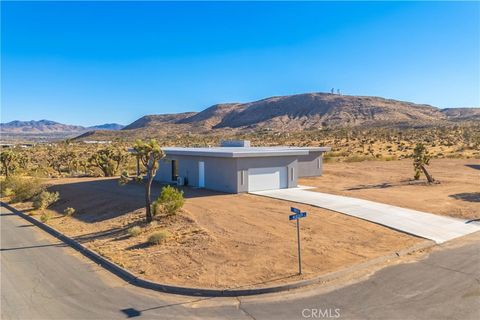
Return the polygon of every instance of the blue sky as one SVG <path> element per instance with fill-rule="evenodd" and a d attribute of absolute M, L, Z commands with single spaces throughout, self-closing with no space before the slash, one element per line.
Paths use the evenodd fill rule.
<path fill-rule="evenodd" d="M 372 95 L 430 104 L 441 107 L 480 106 L 480 3 L 414 2 L 261 3 L 245 2 L 241 3 L 91 2 L 1 2 L 1 25 L 1 121 L 48 119 L 71 124 L 91 125 L 109 122 L 127 124 L 144 115 L 201 110 L 213 104 L 223 102 L 246 102 L 271 96 L 310 92 L 327 92 L 333 87 L 352 95 Z"/>

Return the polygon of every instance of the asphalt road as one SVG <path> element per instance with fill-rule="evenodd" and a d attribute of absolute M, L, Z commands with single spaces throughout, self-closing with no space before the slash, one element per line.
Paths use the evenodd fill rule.
<path fill-rule="evenodd" d="M 357 283 L 326 291 L 324 286 L 317 286 L 280 294 L 235 298 L 200 298 L 171 295 L 135 287 L 128 284 L 94 264 L 78 253 L 6 209 L 1 207 L 1 319 L 118 319 L 131 317 L 137 319 L 337 319 L 480 319 L 480 242 L 466 242 L 463 246 L 438 250 L 418 262 L 395 265 L 377 272 L 367 279 Z"/>

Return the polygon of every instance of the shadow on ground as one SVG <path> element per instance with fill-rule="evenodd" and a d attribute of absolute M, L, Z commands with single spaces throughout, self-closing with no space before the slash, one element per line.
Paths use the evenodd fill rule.
<path fill-rule="evenodd" d="M 18 247 L 4 248 L 0 248 L 0 251 L 15 251 L 20 250 L 31 249 L 47 247 L 67 247 L 67 245 L 63 243 L 56 243 L 54 244 L 48 244 L 42 245 L 28 246 Z"/>
<path fill-rule="evenodd" d="M 383 189 L 393 187 L 394 185 L 390 183 L 381 183 L 379 184 L 360 185 L 359 185 L 345 189 L 345 190 L 350 191 L 360 190 L 367 189 Z"/>
<path fill-rule="evenodd" d="M 450 195 L 448 196 L 452 198 L 453 198 L 457 200 L 461 200 L 471 202 L 480 202 L 480 192 L 475 192 L 473 193 L 461 193 Z"/>
<path fill-rule="evenodd" d="M 107 220 L 113 218 L 138 210 L 144 210 L 145 202 L 145 188 L 143 183 L 138 183 L 132 182 L 123 186 L 119 185 L 117 179 L 100 179 L 96 180 L 90 180 L 61 184 L 57 184 L 49 187 L 49 191 L 60 192 L 60 200 L 49 209 L 51 209 L 62 214 L 67 207 L 75 208 L 76 212 L 73 217 L 84 222 L 92 223 Z M 184 197 L 187 199 L 192 198 L 218 196 L 225 195 L 225 193 L 216 192 L 203 189 L 197 189 L 185 186 L 180 188 L 184 191 Z M 155 182 L 152 186 L 152 201 L 159 195 L 163 185 Z"/>
<path fill-rule="evenodd" d="M 471 164 L 467 164 L 466 166 L 471 168 L 473 169 L 480 170 L 480 165 Z"/>
<path fill-rule="evenodd" d="M 407 179 L 394 183 L 386 182 L 375 184 L 366 184 L 358 185 L 348 188 L 344 189 L 347 191 L 352 191 L 370 189 L 383 189 L 395 187 L 408 186 L 419 186 L 417 185 L 425 186 L 429 186 L 433 184 L 429 184 L 427 180 L 422 179 L 420 180 Z"/>

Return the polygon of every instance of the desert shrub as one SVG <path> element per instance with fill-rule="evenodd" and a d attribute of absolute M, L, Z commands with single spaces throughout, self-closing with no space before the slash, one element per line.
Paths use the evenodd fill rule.
<path fill-rule="evenodd" d="M 330 153 L 329 151 L 330 157 L 346 157 L 351 153 L 348 151 L 331 151 Z"/>
<path fill-rule="evenodd" d="M 326 152 L 328 153 L 324 153 L 323 156 L 323 162 L 325 163 L 329 163 L 333 161 L 333 158 L 330 152 Z"/>
<path fill-rule="evenodd" d="M 149 236 L 148 241 L 149 244 L 159 244 L 163 242 L 167 239 L 169 235 L 167 231 L 158 231 Z"/>
<path fill-rule="evenodd" d="M 67 216 L 72 216 L 75 212 L 76 210 L 75 209 L 71 207 L 67 207 L 64 211 L 64 215 Z"/>
<path fill-rule="evenodd" d="M 365 160 L 365 158 L 361 156 L 355 155 L 348 157 L 343 161 L 348 162 L 360 162 Z"/>
<path fill-rule="evenodd" d="M 153 216 L 158 216 L 162 214 L 163 212 L 163 207 L 159 200 L 158 199 L 154 201 L 153 202 L 151 208 Z"/>
<path fill-rule="evenodd" d="M 353 155 L 344 159 L 345 162 L 360 162 L 368 160 L 374 160 L 374 158 L 370 156 Z"/>
<path fill-rule="evenodd" d="M 2 195 L 0 196 L 5 197 L 9 197 L 14 195 L 14 192 L 12 188 L 8 188 L 8 187 L 4 189 L 2 187 Z"/>
<path fill-rule="evenodd" d="M 398 156 L 394 156 L 395 155 L 391 156 L 383 156 L 382 160 L 383 159 L 385 161 L 391 161 L 399 159 L 396 157 Z"/>
<path fill-rule="evenodd" d="M 118 183 L 121 185 L 126 185 L 129 181 L 129 176 L 127 171 L 123 171 L 121 174 L 120 179 L 119 177 Z"/>
<path fill-rule="evenodd" d="M 14 203 L 21 202 L 29 200 L 33 198 L 39 194 L 45 189 L 40 180 L 36 178 L 28 178 L 16 176 L 9 176 L 1 185 L 1 194 L 4 195 L 8 188 L 12 197 L 11 202 Z"/>
<path fill-rule="evenodd" d="M 159 225 L 159 222 L 157 220 L 153 220 L 153 221 L 147 224 L 146 227 L 148 229 L 153 229 Z"/>
<path fill-rule="evenodd" d="M 163 187 L 160 195 L 157 200 L 154 201 L 152 205 L 152 211 L 154 216 L 163 213 L 167 215 L 173 215 L 183 206 L 184 202 L 183 191 L 177 189 L 171 186 Z"/>
<path fill-rule="evenodd" d="M 46 223 L 50 220 L 51 216 L 48 212 L 43 212 L 41 216 L 40 217 L 41 222 Z"/>
<path fill-rule="evenodd" d="M 54 203 L 58 201 L 60 197 L 58 192 L 54 192 L 42 191 L 41 193 L 37 195 L 34 199 L 33 206 L 36 209 L 45 209 Z"/>
<path fill-rule="evenodd" d="M 142 232 L 142 228 L 138 226 L 134 226 L 130 228 L 127 231 L 128 235 L 131 237 L 135 237 L 141 234 Z"/>
<path fill-rule="evenodd" d="M 446 154 L 446 158 L 451 159 L 458 159 L 462 158 L 462 155 L 460 154 L 451 153 L 447 155 Z"/>

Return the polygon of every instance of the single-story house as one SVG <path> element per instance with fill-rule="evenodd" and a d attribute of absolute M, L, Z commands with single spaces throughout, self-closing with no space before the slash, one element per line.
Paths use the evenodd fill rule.
<path fill-rule="evenodd" d="M 161 149 L 165 152 L 165 157 L 160 162 L 154 180 L 166 183 L 172 183 L 230 193 L 235 193 L 297 187 L 298 177 L 317 176 L 322 175 L 322 153 L 332 150 L 328 147 L 249 147 L 249 141 L 223 142 L 221 147 L 195 148 L 169 147 Z"/>

